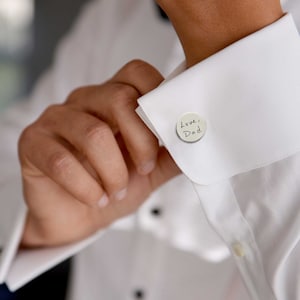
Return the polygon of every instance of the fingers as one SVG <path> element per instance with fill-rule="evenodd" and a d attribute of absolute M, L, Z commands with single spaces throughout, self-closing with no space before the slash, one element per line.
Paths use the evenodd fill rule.
<path fill-rule="evenodd" d="M 141 95 L 156 87 L 164 78 L 151 66 L 141 61 L 134 61 L 124 67 L 108 82 L 102 85 L 81 88 L 72 93 L 65 104 L 52 106 L 46 110 L 37 122 L 26 131 L 21 139 L 23 161 L 29 162 L 79 201 L 92 205 L 99 202 L 102 207 L 108 203 L 108 198 L 116 200 L 122 199 L 126 196 L 129 177 L 126 161 L 120 148 L 115 136 L 120 133 L 133 162 L 140 174 L 147 175 L 155 169 L 159 146 L 156 138 L 135 113 L 137 105 L 137 98 Z M 84 158 L 83 162 L 77 159 L 82 156 Z M 71 145 L 75 149 L 70 149 L 67 145 Z M 31 134 L 36 135 L 32 140 Z"/>
<path fill-rule="evenodd" d="M 137 99 L 128 97 L 128 98 L 121 97 L 116 99 L 112 104 L 112 114 L 124 139 L 125 143 L 138 172 L 142 175 L 147 175 L 153 170 L 155 166 L 159 147 L 157 139 L 137 115 L 135 111 L 137 107 Z M 141 60 L 134 60 L 125 65 L 110 81 L 115 84 L 129 85 L 135 88 L 139 93 L 141 95 L 145 94 L 157 87 L 163 80 L 163 76 L 151 65 Z"/>
<path fill-rule="evenodd" d="M 93 206 L 97 204 L 104 194 L 104 191 L 94 178 L 89 174 L 69 150 L 52 137 L 36 132 L 29 127 L 22 135 L 20 142 L 21 161 L 23 169 L 23 175 L 28 176 L 38 176 L 39 172 L 48 177 L 54 182 L 56 183 L 76 199 L 85 204 Z M 34 136 L 35 142 L 32 142 L 32 136 Z M 26 174 L 27 170 L 29 170 L 30 174 Z"/>
<path fill-rule="evenodd" d="M 137 106 L 136 101 L 133 99 L 127 98 L 129 99 L 122 99 L 115 101 L 112 105 L 112 111 L 113 117 L 117 125 L 122 136 L 127 149 L 134 164 L 139 174 L 143 175 L 147 175 L 154 169 L 156 162 L 159 145 L 157 139 L 141 120 L 136 113 L 135 110 Z"/>
<path fill-rule="evenodd" d="M 137 90 L 138 90 L 141 95 L 145 94 L 157 87 L 164 79 L 162 75 L 154 67 L 147 63 L 141 60 L 133 60 L 124 66 L 110 81 L 116 83 L 121 83 L 133 86 Z"/>
<path fill-rule="evenodd" d="M 109 81 L 105 85 L 94 86 L 84 89 L 78 89 L 72 93 L 67 103 L 74 104 L 81 103 L 79 108 L 100 118 L 109 124 L 115 134 L 120 131 L 132 160 L 139 174 L 146 175 L 150 173 L 155 167 L 157 152 L 159 148 L 157 139 L 137 115 L 135 111 L 137 107 L 137 100 L 139 96 L 148 92 L 159 85 L 163 79 L 160 73 L 152 66 L 140 60 L 135 60 L 126 65 Z"/>
<path fill-rule="evenodd" d="M 120 200 L 126 196 L 126 189 L 128 182 L 128 174 L 127 167 L 113 133 L 110 127 L 104 122 L 90 114 L 69 109 L 67 106 L 59 105 L 52 107 L 50 114 L 52 119 L 55 115 L 56 122 L 48 122 L 45 116 L 42 126 L 68 142 L 80 153 L 88 160 L 93 169 L 97 173 L 99 180 L 107 194 L 111 199 Z M 47 128 L 47 124 L 51 124 L 50 128 Z"/>
<path fill-rule="evenodd" d="M 107 123 L 113 130 L 115 132 L 118 130 L 117 125 L 112 115 L 111 107 L 115 102 L 119 103 L 128 99 L 136 101 L 140 95 L 138 91 L 133 87 L 129 85 L 117 83 L 112 83 L 111 82 L 101 85 L 95 85 L 86 87 L 78 88 L 71 93 L 66 101 L 66 105 L 71 106 L 76 110 L 85 112 L 93 115 L 97 117 Z"/>
<path fill-rule="evenodd" d="M 29 236 L 41 238 L 37 245 L 63 243 L 76 240 L 80 237 L 87 236 L 92 232 L 131 212 L 139 206 L 150 192 L 150 181 L 153 189 L 173 175 L 175 169 L 170 158 L 159 153 L 157 140 L 136 114 L 137 98 L 155 87 L 161 82 L 162 77 L 155 69 L 143 63 L 135 62 L 123 68 L 115 77 L 105 84 L 77 89 L 64 104 L 49 107 L 38 120 L 24 131 L 19 141 L 19 154 L 23 172 L 24 194 L 31 217 L 31 227 Z M 108 204 L 112 200 L 119 200 L 126 197 L 129 201 Z M 134 167 L 143 175 L 152 174 L 149 176 L 139 176 Z M 79 223 L 80 230 L 75 230 Z M 100 206 L 103 210 L 96 209 Z"/>

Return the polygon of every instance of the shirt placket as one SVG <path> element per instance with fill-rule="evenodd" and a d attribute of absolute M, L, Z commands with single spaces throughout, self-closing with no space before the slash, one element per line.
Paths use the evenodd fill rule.
<path fill-rule="evenodd" d="M 130 278 L 129 292 L 126 298 L 128 300 L 138 299 L 151 300 L 157 300 L 159 296 L 157 294 L 160 281 L 160 276 L 163 276 L 163 268 L 166 252 L 166 246 L 167 244 L 164 238 L 167 234 L 167 227 L 165 227 L 159 212 L 159 208 L 154 208 L 149 213 L 151 213 L 153 217 L 153 223 L 159 222 L 160 223 L 155 225 L 161 225 L 160 230 L 160 234 L 161 238 L 151 238 L 149 233 L 145 233 L 141 226 L 141 222 L 142 214 L 147 213 L 143 211 L 135 216 L 135 220 L 136 224 L 135 225 L 134 239 L 133 243 L 134 249 L 132 256 L 132 265 Z M 148 241 L 151 240 L 151 243 Z"/>
<path fill-rule="evenodd" d="M 208 221 L 227 245 L 230 250 L 250 295 L 253 300 L 275 300 L 273 292 L 266 278 L 259 249 L 258 249 L 253 232 L 247 221 L 244 217 L 240 209 L 235 195 L 231 186 L 230 181 L 224 181 L 224 182 L 207 186 L 197 184 L 193 184 Z"/>

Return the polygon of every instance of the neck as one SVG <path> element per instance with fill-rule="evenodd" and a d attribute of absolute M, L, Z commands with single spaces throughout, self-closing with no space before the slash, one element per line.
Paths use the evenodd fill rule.
<path fill-rule="evenodd" d="M 240 39 L 278 20 L 283 14 L 279 0 L 209 0 L 205 1 L 191 0 L 156 0 L 163 8 L 168 15 L 181 41 L 186 56 L 187 66 L 189 67 L 201 61 Z"/>

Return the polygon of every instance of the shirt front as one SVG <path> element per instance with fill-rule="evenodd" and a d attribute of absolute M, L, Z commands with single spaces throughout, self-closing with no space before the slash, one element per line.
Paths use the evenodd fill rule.
<path fill-rule="evenodd" d="M 155 193 L 133 218 L 122 220 L 105 233 L 101 232 L 79 243 L 58 248 L 19 252 L 12 261 L 13 255 L 22 226 L 21 220 L 7 245 L 11 248 L 4 265 L 6 281 L 13 290 L 61 260 L 80 251 L 76 258 L 69 298 L 74 300 L 81 299 L 190 299 L 299 299 L 298 283 L 299 275 L 299 220 L 298 215 L 299 179 L 299 141 L 297 137 L 299 101 L 299 36 L 289 14 L 272 25 L 236 43 L 172 79 L 140 100 L 140 114 L 170 152 L 186 176 L 179 176 Z M 35 98 L 39 98 L 55 86 L 55 99 L 63 99 L 70 90 L 78 85 L 93 82 L 110 75 L 130 58 L 141 57 L 164 69 L 166 73 L 184 57 L 169 26 L 159 25 L 151 2 L 124 1 L 122 10 L 118 9 L 118 1 L 100 1 L 90 7 L 73 35 L 60 50 L 54 72 L 40 86 Z M 180 140 L 176 132 L 176 125 L 183 115 L 190 112 L 197 113 L 207 124 L 206 133 L 199 142 L 191 144 Z M 105 24 L 110 24 L 110 34 L 101 33 L 101 40 L 107 42 L 94 45 L 91 41 L 85 45 L 94 46 L 85 50 L 89 55 L 68 58 L 69 52 L 99 20 Z M 140 42 L 135 49 L 129 49 L 134 37 L 141 36 L 150 41 L 150 35 L 144 35 L 145 31 L 158 34 L 157 40 L 164 40 L 164 55 L 155 55 L 154 50 L 146 44 Z M 105 58 L 110 44 L 114 45 L 109 68 L 107 59 L 103 59 L 101 74 L 98 67 L 90 68 L 85 58 L 97 61 L 99 53 Z M 16 198 L 16 181 L 6 186 L 6 196 Z M 121 24 L 125 25 L 112 42 L 109 38 Z M 69 83 L 62 86 L 62 79 L 70 76 Z M 81 69 L 81 76 L 74 69 Z M 206 217 L 212 228 L 208 227 Z"/>
<path fill-rule="evenodd" d="M 278 281 L 279 277 L 292 276 L 281 269 L 289 263 L 289 254 L 296 255 L 299 251 L 300 222 L 298 197 L 300 191 L 296 188 L 299 178 L 297 168 L 299 161 L 300 140 L 298 130 L 300 123 L 299 115 L 300 97 L 300 78 L 298 74 L 300 66 L 300 39 L 291 17 L 287 15 L 275 23 L 239 41 L 165 83 L 139 100 L 140 106 L 138 113 L 150 127 L 169 151 L 180 168 L 192 182 L 208 220 L 230 249 L 243 278 L 253 299 L 281 299 L 286 292 Z M 195 115 L 206 120 L 205 133 L 201 140 L 194 143 L 186 142 L 179 137 L 175 128 L 179 121 L 181 127 L 192 127 L 191 123 L 183 123 L 182 116 L 191 114 L 190 122 L 195 122 Z M 299 276 L 299 269 L 293 276 Z M 243 189 L 239 186 L 243 181 Z M 297 281 L 293 280 L 293 284 L 297 285 Z M 283 74 L 290 74 L 286 78 Z"/>

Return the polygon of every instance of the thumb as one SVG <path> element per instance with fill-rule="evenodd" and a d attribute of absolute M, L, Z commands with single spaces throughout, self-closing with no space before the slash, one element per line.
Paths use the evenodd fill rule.
<path fill-rule="evenodd" d="M 157 159 L 156 167 L 155 168 L 149 175 L 152 190 L 154 190 L 169 180 L 173 178 L 181 173 L 181 171 L 178 167 L 175 162 L 166 149 L 167 148 L 160 148 Z"/>

